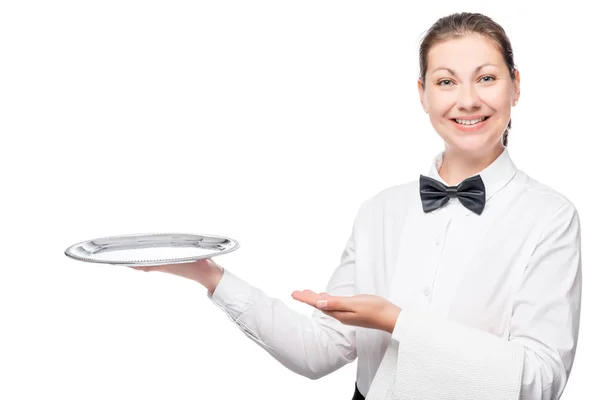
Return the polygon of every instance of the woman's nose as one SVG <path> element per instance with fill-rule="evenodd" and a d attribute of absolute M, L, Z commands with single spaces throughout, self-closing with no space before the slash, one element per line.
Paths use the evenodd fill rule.
<path fill-rule="evenodd" d="M 458 91 L 457 106 L 460 108 L 468 110 L 472 109 L 479 108 L 481 103 L 479 95 L 476 89 L 473 85 L 461 85 Z"/>

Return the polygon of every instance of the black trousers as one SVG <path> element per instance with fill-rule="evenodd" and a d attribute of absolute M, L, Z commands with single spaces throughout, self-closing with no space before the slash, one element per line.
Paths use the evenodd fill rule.
<path fill-rule="evenodd" d="M 355 390 L 354 395 L 352 399 L 353 400 L 365 400 L 365 398 L 359 391 L 356 382 L 355 383 Z"/>

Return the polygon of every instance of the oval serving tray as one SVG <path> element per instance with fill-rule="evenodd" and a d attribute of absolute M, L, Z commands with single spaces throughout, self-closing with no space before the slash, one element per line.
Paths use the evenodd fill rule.
<path fill-rule="evenodd" d="M 126 266 L 157 265 L 192 262 L 202 259 L 212 258 L 236 250 L 240 245 L 238 241 L 224 236 L 181 233 L 145 233 L 114 236 L 93 239 L 74 244 L 65 250 L 65 255 L 79 261 Z"/>

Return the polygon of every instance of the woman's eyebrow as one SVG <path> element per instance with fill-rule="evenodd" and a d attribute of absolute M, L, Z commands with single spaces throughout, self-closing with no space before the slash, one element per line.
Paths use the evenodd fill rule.
<path fill-rule="evenodd" d="M 439 67 L 432 71 L 432 73 L 437 71 L 440 70 L 447 70 L 451 75 L 456 76 L 456 75 L 455 71 L 449 68 L 445 67 Z M 481 69 L 486 66 L 492 66 L 497 67 L 497 65 L 491 63 L 487 63 L 477 67 L 474 72 L 475 73 L 476 73 Z"/>

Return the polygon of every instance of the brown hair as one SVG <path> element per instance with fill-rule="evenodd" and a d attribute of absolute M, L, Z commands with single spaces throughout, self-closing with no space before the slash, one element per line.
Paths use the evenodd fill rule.
<path fill-rule="evenodd" d="M 513 50 L 509 39 L 503 28 L 489 17 L 479 13 L 471 13 L 463 12 L 461 13 L 455 13 L 437 20 L 429 29 L 426 33 L 420 45 L 419 56 L 420 76 L 422 84 L 425 85 L 425 76 L 428 65 L 428 61 L 427 56 L 432 46 L 447 39 L 456 38 L 472 33 L 477 33 L 495 42 L 502 54 L 509 71 L 511 77 L 514 82 L 515 78 L 515 66 L 513 58 Z M 503 145 L 506 146 L 508 142 L 508 134 L 511 127 L 511 120 L 509 120 L 507 128 L 502 137 Z"/>

